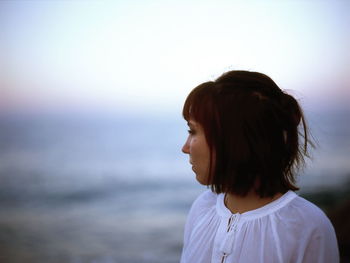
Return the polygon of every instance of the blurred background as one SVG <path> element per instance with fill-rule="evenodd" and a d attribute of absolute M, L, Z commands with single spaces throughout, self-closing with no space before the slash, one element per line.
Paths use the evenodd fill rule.
<path fill-rule="evenodd" d="M 183 226 L 192 201 L 206 188 L 198 185 L 188 163 L 188 157 L 180 152 L 186 137 L 186 125 L 181 116 L 182 105 L 188 93 L 200 83 L 214 79 L 226 71 L 237 69 L 260 71 L 270 76 L 283 89 L 295 96 L 302 105 L 316 144 L 312 157 L 298 179 L 301 189 L 299 194 L 319 205 L 331 219 L 336 229 L 343 262 L 349 262 L 350 178 L 350 76 L 350 1 L 297 1 L 195 1 L 146 0 L 118 1 L 15 1 L 0 1 L 0 262 L 9 263 L 54 262 L 85 263 L 179 262 L 182 245 Z"/>

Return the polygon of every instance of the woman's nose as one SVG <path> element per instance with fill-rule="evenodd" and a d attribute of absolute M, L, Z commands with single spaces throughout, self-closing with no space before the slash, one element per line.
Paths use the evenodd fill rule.
<path fill-rule="evenodd" d="M 182 148 L 182 152 L 186 154 L 189 154 L 189 138 L 188 138 Z"/>

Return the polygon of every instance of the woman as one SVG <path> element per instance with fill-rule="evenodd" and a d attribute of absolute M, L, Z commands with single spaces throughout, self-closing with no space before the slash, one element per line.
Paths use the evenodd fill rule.
<path fill-rule="evenodd" d="M 334 230 L 329 220 L 320 209 L 308 201 L 298 196 L 295 192 L 298 188 L 295 184 L 295 171 L 304 161 L 303 157 L 307 155 L 308 137 L 305 121 L 300 107 L 295 99 L 281 90 L 269 77 L 261 73 L 244 71 L 231 71 L 224 74 L 215 81 L 201 84 L 190 93 L 184 104 L 183 115 L 189 126 L 189 136 L 182 150 L 189 155 L 192 167 L 198 182 L 211 188 L 199 196 L 192 205 L 185 227 L 184 242 L 181 263 L 257 263 L 261 262 L 270 263 L 278 262 L 283 263 L 315 262 L 334 263 L 339 262 L 337 242 Z M 302 130 L 298 131 L 299 124 L 302 124 Z M 304 141 L 300 143 L 300 135 Z"/>

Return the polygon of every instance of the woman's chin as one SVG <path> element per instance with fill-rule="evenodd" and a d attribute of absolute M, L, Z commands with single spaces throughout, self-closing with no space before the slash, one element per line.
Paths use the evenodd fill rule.
<path fill-rule="evenodd" d="M 197 174 L 196 175 L 196 180 L 202 185 L 208 186 L 209 184 L 206 179 L 201 177 Z"/>

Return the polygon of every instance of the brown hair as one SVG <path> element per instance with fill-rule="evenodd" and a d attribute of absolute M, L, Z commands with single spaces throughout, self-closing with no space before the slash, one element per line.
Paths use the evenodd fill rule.
<path fill-rule="evenodd" d="M 193 89 L 186 99 L 183 109 L 183 116 L 187 121 L 192 119 L 202 125 L 211 154 L 210 171 L 208 182 L 214 192 L 219 193 L 227 192 L 244 196 L 253 188 L 260 197 L 272 196 L 279 192 L 283 193 L 289 190 L 296 190 L 300 189 L 295 185 L 295 172 L 304 162 L 304 156 L 307 156 L 307 147 L 309 142 L 307 128 L 302 111 L 297 101 L 291 96 L 281 90 L 272 79 L 262 73 L 245 71 L 231 71 L 224 74 L 215 81 L 206 82 Z M 300 135 L 304 140 L 303 144 L 299 143 Z M 298 132 L 300 121 L 302 125 L 302 130 Z"/>

